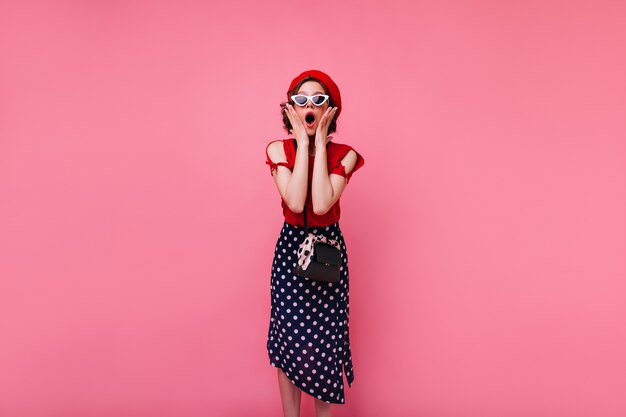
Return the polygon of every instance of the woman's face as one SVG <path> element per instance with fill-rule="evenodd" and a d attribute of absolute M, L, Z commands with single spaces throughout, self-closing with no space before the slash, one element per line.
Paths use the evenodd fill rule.
<path fill-rule="evenodd" d="M 296 112 L 296 113 L 304 124 L 309 137 L 315 137 L 317 127 L 322 116 L 329 106 L 329 100 L 319 107 L 313 104 L 310 99 L 303 107 L 294 104 L 290 99 Z M 318 94 L 326 94 L 321 84 L 316 81 L 307 81 L 301 85 L 296 94 L 311 96 Z M 307 118 L 309 114 L 313 115 Z M 308 119 L 310 123 L 306 123 Z"/>

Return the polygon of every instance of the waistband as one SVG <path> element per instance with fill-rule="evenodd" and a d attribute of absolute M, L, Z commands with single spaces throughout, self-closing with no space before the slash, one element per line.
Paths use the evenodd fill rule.
<path fill-rule="evenodd" d="M 335 230 L 340 229 L 339 221 L 335 221 L 337 222 L 324 226 L 308 226 L 308 230 L 312 232 L 317 232 L 323 230 Z M 305 230 L 304 226 L 299 226 L 289 223 L 285 220 L 283 223 L 283 227 L 290 228 L 296 230 Z"/>

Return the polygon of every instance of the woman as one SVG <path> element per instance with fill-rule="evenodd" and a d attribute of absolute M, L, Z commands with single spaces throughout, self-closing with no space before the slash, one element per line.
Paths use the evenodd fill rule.
<path fill-rule="evenodd" d="M 301 391 L 314 397 L 317 417 L 330 417 L 332 403 L 345 404 L 343 378 L 344 373 L 350 387 L 354 379 L 349 337 L 349 284 L 348 261 L 345 243 L 339 224 L 340 210 L 339 200 L 353 173 L 365 164 L 363 157 L 349 145 L 331 142 L 329 134 L 336 131 L 336 122 L 341 110 L 341 99 L 338 87 L 327 74 L 317 70 L 310 70 L 302 73 L 292 80 L 287 93 L 288 100 L 282 106 L 284 128 L 296 138 L 271 141 L 266 148 L 267 163 L 280 195 L 285 220 L 276 245 L 271 274 L 271 313 L 267 343 L 268 355 L 272 366 L 278 368 L 278 378 L 284 415 L 288 417 L 299 416 Z M 297 262 L 297 249 L 304 239 L 304 208 L 309 232 L 323 235 L 339 242 L 342 253 L 339 282 L 319 282 L 295 274 L 294 269 Z"/>

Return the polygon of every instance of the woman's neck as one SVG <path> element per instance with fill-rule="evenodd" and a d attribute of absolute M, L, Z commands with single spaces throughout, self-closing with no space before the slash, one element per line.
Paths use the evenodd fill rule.
<path fill-rule="evenodd" d="M 309 147 L 308 152 L 310 156 L 313 156 L 315 153 L 315 136 L 311 137 L 310 135 L 309 138 Z"/>
<path fill-rule="evenodd" d="M 308 151 L 310 156 L 314 156 L 316 152 L 316 148 L 315 143 L 311 143 L 313 144 L 309 144 L 309 149 Z M 328 147 L 328 144 L 327 145 Z"/>

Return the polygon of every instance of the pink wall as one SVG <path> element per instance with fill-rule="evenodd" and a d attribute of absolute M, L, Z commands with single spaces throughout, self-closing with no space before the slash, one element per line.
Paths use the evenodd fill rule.
<path fill-rule="evenodd" d="M 265 348 L 269 315 L 269 278 L 272 255 L 282 220 L 279 197 L 264 161 L 268 141 L 288 137 L 282 129 L 278 105 L 292 77 L 309 67 L 329 72 L 341 88 L 344 106 L 335 140 L 356 147 L 367 163 L 353 178 L 342 199 L 342 227 L 351 257 L 351 334 L 356 379 L 334 416 L 515 417 L 626 416 L 626 99 L 626 6 L 620 1 L 440 2 L 313 2 L 58 2 L 5 1 L 0 4 L 0 411 L 2 417 L 61 416 L 278 416 L 281 412 L 275 370 L 269 364 Z M 312 402 L 305 398 L 303 417 L 313 416 Z"/>

